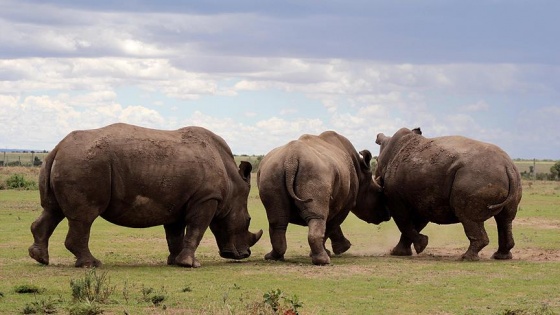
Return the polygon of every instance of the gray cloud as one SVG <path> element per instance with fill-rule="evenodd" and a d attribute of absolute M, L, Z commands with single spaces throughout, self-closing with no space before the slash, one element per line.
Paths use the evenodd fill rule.
<path fill-rule="evenodd" d="M 112 38 L 133 40 L 154 45 L 161 50 L 181 50 L 186 46 L 212 56 L 231 56 L 366 59 L 394 63 L 529 63 L 560 64 L 560 42 L 554 40 L 560 27 L 555 12 L 560 11 L 560 3 L 556 1 L 410 1 L 328 1 L 324 2 L 308 1 L 275 2 L 271 1 L 215 1 L 202 2 L 152 1 L 100 1 L 93 2 L 51 1 L 47 4 L 41 1 L 9 1 L 0 17 L 4 25 L 12 25 L 8 33 L 16 36 L 4 35 L 0 43 L 8 44 L 4 56 L 26 53 L 30 55 L 60 55 L 83 56 L 90 54 L 128 55 L 110 42 Z M 55 38 L 53 47 L 33 43 L 39 38 L 23 41 L 24 36 L 36 31 L 33 27 L 43 27 L 47 36 L 51 30 Z M 89 47 L 79 37 L 89 32 Z M 32 10 L 36 6 L 41 10 Z"/>

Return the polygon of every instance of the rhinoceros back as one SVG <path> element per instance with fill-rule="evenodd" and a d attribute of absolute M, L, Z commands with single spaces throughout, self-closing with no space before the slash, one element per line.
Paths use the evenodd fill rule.
<path fill-rule="evenodd" d="M 83 215 L 79 211 L 99 209 L 99 215 L 116 224 L 133 227 L 144 227 L 164 224 L 175 221 L 185 215 L 184 211 L 189 205 L 205 199 L 215 199 L 221 202 L 231 194 L 229 182 L 237 172 L 231 151 L 223 139 L 202 128 L 189 127 L 174 131 L 155 130 L 123 124 L 115 124 L 99 129 L 73 132 L 61 141 L 53 155 L 54 159 L 50 174 L 50 188 L 55 188 L 57 200 L 68 217 Z"/>

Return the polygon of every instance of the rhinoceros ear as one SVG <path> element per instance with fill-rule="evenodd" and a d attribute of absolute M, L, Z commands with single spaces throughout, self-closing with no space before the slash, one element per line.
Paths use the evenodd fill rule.
<path fill-rule="evenodd" d="M 420 127 L 419 127 L 412 129 L 412 132 L 416 134 L 422 135 L 422 131 L 421 131 Z"/>
<path fill-rule="evenodd" d="M 376 144 L 380 145 L 385 141 L 387 137 L 382 133 L 379 133 L 377 136 L 376 140 Z"/>
<path fill-rule="evenodd" d="M 252 168 L 252 164 L 246 161 L 241 161 L 239 167 L 239 173 L 244 180 L 249 183 L 250 183 L 250 180 Z"/>
<path fill-rule="evenodd" d="M 372 155 L 370 151 L 368 150 L 363 150 L 359 152 L 362 156 L 363 158 L 361 159 L 362 167 L 368 170 L 371 169 L 371 163 Z"/>

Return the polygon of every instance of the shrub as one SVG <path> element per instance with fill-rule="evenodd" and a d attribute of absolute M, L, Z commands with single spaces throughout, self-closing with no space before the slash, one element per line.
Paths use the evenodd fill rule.
<path fill-rule="evenodd" d="M 74 304 L 68 309 L 70 315 L 96 315 L 101 314 L 104 312 L 97 303 L 93 302 L 85 301 L 87 302 L 82 302 Z"/>
<path fill-rule="evenodd" d="M 72 291 L 72 295 L 75 301 L 90 302 L 107 303 L 110 297 L 114 291 L 115 287 L 110 286 L 110 282 L 106 272 L 97 275 L 95 268 L 86 271 L 84 277 L 80 279 L 72 279 L 70 283 Z"/>
<path fill-rule="evenodd" d="M 26 285 L 19 285 L 14 288 L 14 290 L 16 293 L 23 294 L 34 294 L 41 293 L 43 290 L 37 286 L 25 284 Z"/>
<path fill-rule="evenodd" d="M 168 297 L 164 294 L 166 289 L 162 288 L 162 293 L 156 293 L 153 288 L 149 287 L 148 288 L 144 287 L 142 289 L 143 300 L 147 302 L 151 302 L 154 306 L 160 306 L 162 302 L 166 300 L 167 298 Z"/>
<path fill-rule="evenodd" d="M 61 301 L 49 299 L 47 300 L 41 300 L 28 303 L 25 305 L 22 311 L 23 314 L 53 314 L 57 313 L 57 309 L 56 304 L 60 302 Z"/>
<path fill-rule="evenodd" d="M 280 289 L 276 289 L 268 292 L 263 295 L 263 304 L 271 309 L 273 314 L 298 315 L 299 313 L 298 309 L 302 307 L 303 304 L 296 295 L 290 297 L 286 297 Z"/>
<path fill-rule="evenodd" d="M 535 307 L 531 308 L 519 309 L 507 309 L 500 314 L 507 315 L 555 315 L 556 313 L 546 304 L 542 304 L 542 305 Z"/>
<path fill-rule="evenodd" d="M 27 180 L 24 175 L 20 174 L 13 174 L 6 180 L 6 184 L 8 189 L 23 189 L 28 190 L 37 189 L 37 184 L 35 181 L 31 180 Z"/>

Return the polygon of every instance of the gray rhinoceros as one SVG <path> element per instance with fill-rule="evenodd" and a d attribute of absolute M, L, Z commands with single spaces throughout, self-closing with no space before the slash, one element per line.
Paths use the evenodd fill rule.
<path fill-rule="evenodd" d="M 368 150 L 361 151 L 363 158 L 356 151 L 348 139 L 332 131 L 327 131 L 318 136 L 304 135 L 299 138 L 273 150 L 264 157 L 260 164 L 257 179 L 260 197 L 265 207 L 269 223 L 269 231 L 273 250 L 264 257 L 268 260 L 283 260 L 287 248 L 286 239 L 286 231 L 288 223 L 309 226 L 308 239 L 311 250 L 312 263 L 319 265 L 330 264 L 330 258 L 325 248 L 325 242 L 330 236 L 335 254 L 342 253 L 350 247 L 350 243 L 343 235 L 340 225 L 347 216 L 350 210 L 364 221 L 377 224 L 390 219 L 389 213 L 383 202 L 381 188 L 374 183 L 370 166 L 371 154 Z"/>
<path fill-rule="evenodd" d="M 99 216 L 115 224 L 128 227 L 139 228 L 164 225 L 169 252 L 167 263 L 190 267 L 199 267 L 195 252 L 204 233 L 209 226 L 215 236 L 222 258 L 242 259 L 250 256 L 250 247 L 258 241 L 262 234 L 262 230 L 256 234 L 248 232 L 250 218 L 247 208 L 247 200 L 250 188 L 251 163 L 243 162 L 237 167 L 230 149 L 222 138 L 203 128 L 197 127 L 188 127 L 173 131 L 154 130 L 120 123 L 98 129 L 72 132 L 61 141 L 46 158 L 41 169 L 39 180 L 41 204 L 44 210 L 30 227 L 35 241 L 29 249 L 30 256 L 42 264 L 49 264 L 48 241 L 55 228 L 64 218 L 68 219 L 69 230 L 65 242 L 66 248 L 76 256 L 76 267 L 97 267 L 102 263 L 91 255 L 88 245 L 92 223 Z"/>
<path fill-rule="evenodd" d="M 377 135 L 376 143 L 380 145 L 380 151 L 375 179 L 383 187 L 391 215 L 402 234 L 399 242 L 392 250 L 391 255 L 412 255 L 411 247 L 412 243 L 417 253 L 421 253 L 427 245 L 428 237 L 419 233 L 430 221 L 439 224 L 461 223 L 470 242 L 469 248 L 461 257 L 466 260 L 479 260 L 478 252 L 489 243 L 483 222 L 494 216 L 497 225 L 499 242 L 498 250 L 492 256 L 496 259 L 512 259 L 511 251 L 514 245 L 512 226 L 522 194 L 520 175 L 515 165 L 505 152 L 494 145 L 459 136 L 451 136 L 432 138 L 424 138 L 419 127 L 412 130 L 402 128 L 390 138 L 381 133 Z"/>

